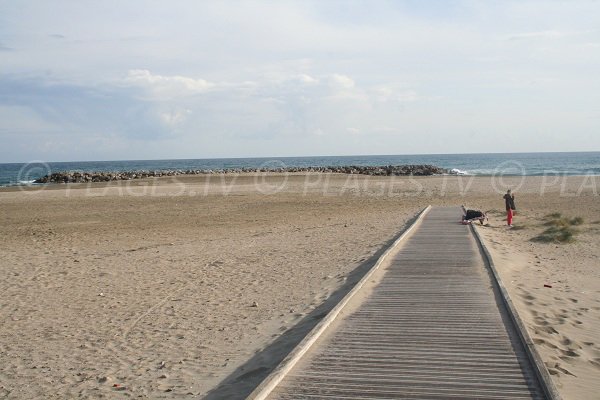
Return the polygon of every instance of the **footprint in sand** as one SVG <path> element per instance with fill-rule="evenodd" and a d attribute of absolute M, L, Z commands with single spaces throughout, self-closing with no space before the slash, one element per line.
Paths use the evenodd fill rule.
<path fill-rule="evenodd" d="M 546 333 L 551 334 L 558 334 L 558 330 L 557 332 L 553 327 L 549 326 L 543 326 L 545 327 L 541 327 L 540 330 Z"/>
<path fill-rule="evenodd" d="M 559 363 L 545 362 L 547 363 L 545 363 L 549 373 L 552 375 L 558 375 L 562 373 L 567 375 L 576 376 L 569 371 L 564 368 L 561 367 Z"/>
<path fill-rule="evenodd" d="M 577 352 L 572 349 L 568 349 L 566 350 L 560 350 L 560 351 L 564 356 L 571 357 L 578 357 L 580 356 Z"/>
<path fill-rule="evenodd" d="M 570 375 L 575 377 L 577 376 L 573 374 L 569 371 L 568 370 L 558 366 L 554 367 L 559 371 L 567 375 Z"/>
<path fill-rule="evenodd" d="M 534 344 L 539 345 L 543 345 L 549 348 L 553 349 L 557 349 L 558 347 L 551 343 L 546 341 L 545 340 L 540 338 L 535 338 L 537 339 L 533 339 Z"/>

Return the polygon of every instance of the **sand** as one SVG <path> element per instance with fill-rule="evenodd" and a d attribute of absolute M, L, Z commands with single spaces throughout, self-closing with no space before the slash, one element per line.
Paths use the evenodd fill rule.
<path fill-rule="evenodd" d="M 247 394 L 365 272 L 420 209 L 428 205 L 460 205 L 492 211 L 489 225 L 480 228 L 512 297 L 564 398 L 591 399 L 600 391 L 600 345 L 595 337 L 600 327 L 600 233 L 599 178 L 573 177 L 567 179 L 519 178 L 424 177 L 414 178 L 295 174 L 286 175 L 198 176 L 86 185 L 55 185 L 40 190 L 0 189 L 0 290 L 0 398 L 117 398 L 122 396 L 142 398 L 240 398 Z M 529 240 L 543 230 L 540 217 L 554 211 L 586 219 L 574 244 L 537 243 Z M 518 212 L 514 225 L 526 228 L 508 230 L 502 223 L 502 195 L 507 185 L 515 189 Z"/>

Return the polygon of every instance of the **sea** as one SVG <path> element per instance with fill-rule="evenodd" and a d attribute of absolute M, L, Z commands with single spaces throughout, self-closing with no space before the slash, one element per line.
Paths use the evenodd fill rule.
<path fill-rule="evenodd" d="M 312 167 L 321 166 L 376 166 L 422 164 L 429 164 L 448 169 L 458 174 L 469 175 L 541 176 L 546 175 L 600 175 L 600 152 L 547 152 L 543 153 L 503 153 L 479 154 L 379 155 L 286 157 L 194 159 L 148 160 L 97 161 L 53 162 L 38 160 L 25 163 L 0 163 L 0 186 L 29 185 L 35 180 L 47 174 L 64 171 L 95 172 L 187 170 L 209 170 L 248 168 Z"/>

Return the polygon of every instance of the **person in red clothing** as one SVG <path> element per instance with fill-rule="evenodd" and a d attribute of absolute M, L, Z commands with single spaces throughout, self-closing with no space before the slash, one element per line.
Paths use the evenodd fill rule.
<path fill-rule="evenodd" d="M 507 224 L 509 227 L 513 227 L 512 223 L 514 212 L 516 209 L 514 199 L 515 199 L 514 194 L 513 195 L 510 188 L 504 196 L 507 214 Z"/>

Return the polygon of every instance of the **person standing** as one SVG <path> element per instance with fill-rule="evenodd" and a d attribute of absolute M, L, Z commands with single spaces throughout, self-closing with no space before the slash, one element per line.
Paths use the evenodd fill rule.
<path fill-rule="evenodd" d="M 512 227 L 512 223 L 514 212 L 514 210 L 516 210 L 514 199 L 514 193 L 513 195 L 510 188 L 504 196 L 507 214 L 507 226 Z"/>

